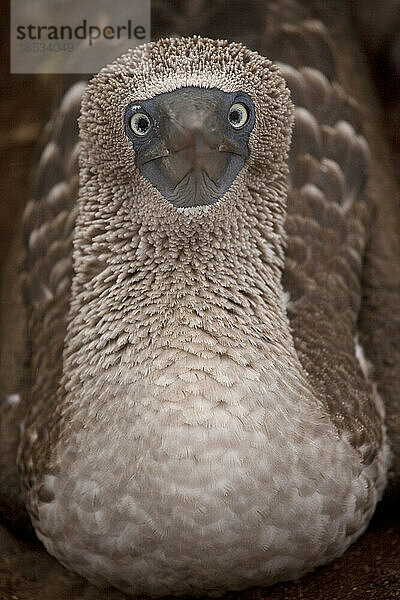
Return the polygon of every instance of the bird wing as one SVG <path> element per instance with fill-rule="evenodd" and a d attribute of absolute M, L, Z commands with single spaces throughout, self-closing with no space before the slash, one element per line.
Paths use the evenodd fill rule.
<path fill-rule="evenodd" d="M 393 453 L 390 485 L 387 491 L 398 492 L 400 477 L 400 233 L 400 206 L 398 189 L 394 175 L 390 168 L 393 157 L 392 152 L 375 133 L 383 129 L 383 124 L 378 122 L 375 130 L 370 115 L 373 98 L 367 107 L 366 116 L 370 122 L 369 135 L 373 161 L 371 193 L 375 203 L 374 228 L 368 244 L 364 263 L 362 304 L 359 317 L 360 338 L 373 367 L 373 373 L 385 403 L 387 427 Z M 390 85 L 386 87 L 385 118 L 392 129 L 388 131 L 389 139 L 395 141 L 398 129 L 400 106 L 398 101 L 400 64 L 400 4 L 399 0 L 387 0 L 379 5 L 379 11 L 374 10 L 377 5 L 371 0 L 354 2 L 351 7 L 360 31 L 364 46 L 370 55 L 375 58 L 375 74 L 379 77 L 378 86 L 390 81 Z M 364 95 L 368 98 L 368 89 Z"/>
<path fill-rule="evenodd" d="M 86 83 L 79 83 L 74 85 L 64 97 L 63 101 L 44 131 L 39 150 L 31 199 L 25 209 L 21 231 L 18 237 L 3 280 L 2 325 L 2 363 L 0 374 L 3 394 L 0 409 L 1 436 L 0 445 L 0 510 L 4 519 L 16 526 L 27 519 L 20 494 L 16 463 L 20 432 L 27 409 L 32 402 L 40 407 L 42 398 L 35 398 L 35 388 L 45 390 L 47 398 L 53 395 L 62 370 L 62 354 L 66 330 L 66 323 L 72 274 L 72 235 L 76 212 L 75 207 L 78 190 L 78 123 L 81 95 Z M 45 375 L 45 386 L 30 374 L 37 372 Z M 16 271 L 21 273 L 19 278 L 15 276 Z"/>
<path fill-rule="evenodd" d="M 79 153 L 78 130 L 78 120 L 82 92 L 86 84 L 78 83 L 73 86 L 64 97 L 60 106 L 46 128 L 40 150 L 33 188 L 32 198 L 27 204 L 23 218 L 23 235 L 25 252 L 22 276 L 22 290 L 27 312 L 29 336 L 31 371 L 45 373 L 49 385 L 55 385 L 61 372 L 63 348 L 72 272 L 72 236 L 76 215 L 76 203 L 78 192 L 78 157 Z M 47 389 L 47 395 L 52 395 L 54 389 Z"/>
<path fill-rule="evenodd" d="M 291 91 L 295 107 L 295 123 L 290 156 L 290 173 L 286 229 L 288 237 L 283 285 L 288 295 L 287 310 L 292 329 L 295 347 L 315 391 L 322 399 L 338 431 L 346 431 L 354 447 L 360 451 L 366 464 L 372 462 L 382 444 L 381 407 L 368 375 L 359 360 L 360 351 L 357 324 L 362 292 L 361 283 L 364 253 L 371 226 L 371 206 L 366 189 L 368 178 L 368 145 L 360 134 L 359 108 L 338 83 L 334 59 L 328 34 L 322 23 L 306 21 L 299 25 L 285 25 L 275 32 L 274 55 L 279 47 L 279 58 L 292 63 L 281 63 L 281 69 Z M 308 49 L 311 45 L 313 66 L 309 66 Z M 315 67 L 319 56 L 321 70 Z"/>
<path fill-rule="evenodd" d="M 296 24 L 284 24 L 275 28 L 268 41 L 272 58 L 282 62 L 282 71 L 289 85 L 296 108 L 296 119 L 290 158 L 290 186 L 286 227 L 288 238 L 283 284 L 290 297 L 287 308 L 297 352 L 316 390 L 323 394 L 331 417 L 339 431 L 346 430 L 354 446 L 360 450 L 366 464 L 372 461 L 382 442 L 379 424 L 384 401 L 387 427 L 393 450 L 393 480 L 400 480 L 400 216 L 397 189 L 384 161 L 390 162 L 385 144 L 377 133 L 379 126 L 372 110 L 365 107 L 366 101 L 374 102 L 366 72 L 357 77 L 357 68 L 348 64 L 340 65 L 340 55 L 322 22 L 306 21 Z M 353 84 L 360 104 L 338 83 L 346 80 L 346 70 L 355 80 Z"/>

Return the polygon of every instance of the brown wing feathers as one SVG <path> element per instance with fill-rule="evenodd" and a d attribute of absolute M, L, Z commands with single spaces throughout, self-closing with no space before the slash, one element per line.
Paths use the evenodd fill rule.
<path fill-rule="evenodd" d="M 4 402 L 0 405 L 2 432 L 0 443 L 0 478 L 1 508 L 3 516 L 9 523 L 24 520 L 25 514 L 19 495 L 19 485 L 16 467 L 16 460 L 20 428 L 28 408 L 32 402 L 41 405 L 41 398 L 35 398 L 35 389 L 44 382 L 38 382 L 32 387 L 30 374 L 35 372 L 40 362 L 45 360 L 46 385 L 44 389 L 51 397 L 61 369 L 61 356 L 65 334 L 65 325 L 71 276 L 71 243 L 75 214 L 74 206 L 76 201 L 78 186 L 78 133 L 77 122 L 83 85 L 77 84 L 68 94 L 44 132 L 40 157 L 35 174 L 32 199 L 28 202 L 23 219 L 23 247 L 16 252 L 14 262 L 10 266 L 14 272 L 22 270 L 21 283 L 24 307 L 16 315 L 22 333 L 17 337 L 15 326 L 3 327 L 2 346 L 18 358 L 16 343 L 24 346 L 24 354 L 27 367 L 22 376 L 8 380 L 8 391 L 18 394 L 20 401 L 14 405 Z M 6 306 L 14 304 L 15 300 L 11 295 L 20 294 L 20 289 L 5 288 L 3 299 Z M 63 298 L 63 303 L 56 302 L 57 298 Z"/>
<path fill-rule="evenodd" d="M 360 282 L 363 254 L 369 230 L 370 210 L 365 193 L 365 185 L 368 175 L 368 149 L 365 140 L 357 133 L 360 123 L 357 105 L 344 91 L 336 80 L 336 73 L 327 31 L 320 23 L 307 22 L 299 25 L 283 26 L 275 38 L 271 54 L 281 61 L 289 60 L 291 64 L 279 63 L 296 105 L 294 131 L 290 157 L 290 186 L 286 227 L 288 238 L 283 284 L 289 295 L 288 313 L 299 358 L 308 373 L 314 389 L 318 391 L 339 431 L 345 431 L 350 434 L 353 445 L 360 450 L 366 463 L 373 459 L 381 442 L 376 401 L 371 384 L 365 379 L 355 354 L 355 340 L 361 292 Z M 283 53 L 280 44 L 283 38 L 289 46 L 283 45 Z"/>
<path fill-rule="evenodd" d="M 313 269 L 319 262 L 318 245 L 335 255 L 336 251 L 328 241 L 335 228 L 342 245 L 335 267 L 335 285 L 332 290 L 331 301 L 343 292 L 342 282 L 346 281 L 352 313 L 346 335 L 350 340 L 350 330 L 356 328 L 366 353 L 372 364 L 371 379 L 375 380 L 385 405 L 387 426 L 393 454 L 391 473 L 391 492 L 397 490 L 400 477 L 400 221 L 399 201 L 385 196 L 395 192 L 385 145 L 376 115 L 370 87 L 363 79 L 363 73 L 352 73 L 357 57 L 351 63 L 346 55 L 340 58 L 341 77 L 345 76 L 345 84 L 351 88 L 353 77 L 355 93 L 363 104 L 360 108 L 354 99 L 346 93 L 331 74 L 332 83 L 328 84 L 324 75 L 308 67 L 311 63 L 302 52 L 295 61 L 298 70 L 286 64 L 283 69 L 295 103 L 297 120 L 291 156 L 291 192 L 289 196 L 288 228 L 296 210 L 308 210 L 309 240 L 315 240 L 316 253 L 310 264 L 310 247 L 305 248 L 306 237 L 297 230 L 295 234 L 289 232 L 288 259 L 285 278 L 295 301 L 301 295 L 305 299 L 312 283 L 305 275 L 307 262 Z M 289 307 L 289 315 L 293 325 L 297 346 L 305 364 L 320 368 L 323 363 L 334 365 L 339 354 L 336 341 L 329 359 L 321 361 L 317 342 L 311 338 L 307 352 L 302 352 L 307 330 L 305 310 L 301 316 L 294 301 Z M 373 429 L 373 411 L 368 418 L 369 424 L 360 424 L 357 416 L 369 405 L 361 400 L 366 390 L 353 356 L 349 365 L 357 375 L 361 397 L 351 409 L 354 400 L 349 402 L 347 415 L 354 420 L 360 441 Z M 346 210 L 346 219 L 333 217 L 334 227 L 322 227 L 323 206 L 329 199 Z M 368 150 L 364 139 L 354 134 L 364 131 L 371 146 L 373 164 L 366 168 Z M 335 326 L 333 334 L 339 337 L 343 326 L 338 315 L 333 315 Z M 307 184 L 310 180 L 319 189 L 313 200 Z M 279 45 L 271 41 L 276 46 L 269 52 L 281 61 Z M 323 57 L 318 68 L 322 71 L 332 62 Z M 315 379 L 315 385 L 324 381 L 324 374 L 320 373 Z M 326 372 L 325 379 L 335 381 L 334 372 Z M 340 37 L 335 49 L 337 56 L 341 49 Z M 301 35 L 291 37 L 301 44 Z M 346 38 L 346 50 L 350 50 L 350 41 Z M 309 332 L 315 323 L 309 319 Z M 333 10 L 327 21 L 336 17 Z M 322 27 L 321 34 L 330 46 Z M 321 303 L 321 298 L 315 297 L 315 304 Z M 319 134 L 315 121 L 321 126 Z M 314 119 L 299 107 L 305 108 Z"/>

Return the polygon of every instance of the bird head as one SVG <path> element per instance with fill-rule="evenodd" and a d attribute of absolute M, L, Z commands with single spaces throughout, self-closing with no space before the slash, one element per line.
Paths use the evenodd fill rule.
<path fill-rule="evenodd" d="M 131 202 L 133 211 L 141 206 L 144 213 L 154 212 L 159 215 L 179 211 L 197 210 L 197 215 L 205 210 L 238 201 L 242 187 L 255 177 L 269 183 L 286 176 L 293 112 L 288 89 L 277 68 L 267 59 L 237 43 L 195 37 L 163 39 L 132 50 L 101 71 L 90 83 L 84 96 L 80 122 L 82 145 L 82 186 L 91 178 L 101 183 L 103 194 L 110 201 L 111 188 L 115 197 Z"/>

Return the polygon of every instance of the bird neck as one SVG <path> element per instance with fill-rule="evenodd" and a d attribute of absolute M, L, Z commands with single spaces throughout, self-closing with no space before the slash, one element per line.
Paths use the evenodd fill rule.
<path fill-rule="evenodd" d="M 89 364 L 101 365 L 104 369 L 119 362 L 124 352 L 132 366 L 149 356 L 149 349 L 165 347 L 171 344 L 183 348 L 190 344 L 207 347 L 206 336 L 224 338 L 234 345 L 244 338 L 251 339 L 255 345 L 259 338 L 276 344 L 279 331 L 279 343 L 283 345 L 290 336 L 287 318 L 283 305 L 283 293 L 280 280 L 283 267 L 284 227 L 286 186 L 284 177 L 270 184 L 256 178 L 247 177 L 245 186 L 219 210 L 205 211 L 201 225 L 193 217 L 193 213 L 171 212 L 172 218 L 178 213 L 181 219 L 169 224 L 156 210 L 143 216 L 138 198 L 135 215 L 132 210 L 132 199 L 124 198 L 100 219 L 88 202 L 77 220 L 74 244 L 74 274 L 65 356 L 72 361 L 71 366 L 84 363 L 86 372 Z"/>

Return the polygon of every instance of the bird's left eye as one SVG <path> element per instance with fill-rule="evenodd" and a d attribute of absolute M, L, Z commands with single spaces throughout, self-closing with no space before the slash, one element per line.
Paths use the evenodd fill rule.
<path fill-rule="evenodd" d="M 146 135 L 150 130 L 152 125 L 149 117 L 146 113 L 142 112 L 138 112 L 133 114 L 129 122 L 130 127 L 133 133 L 137 136 L 142 137 Z"/>
<path fill-rule="evenodd" d="M 230 123 L 233 127 L 237 129 L 242 127 L 248 121 L 249 117 L 249 112 L 245 104 L 241 103 L 234 103 L 230 108 L 228 115 L 228 119 Z"/>

